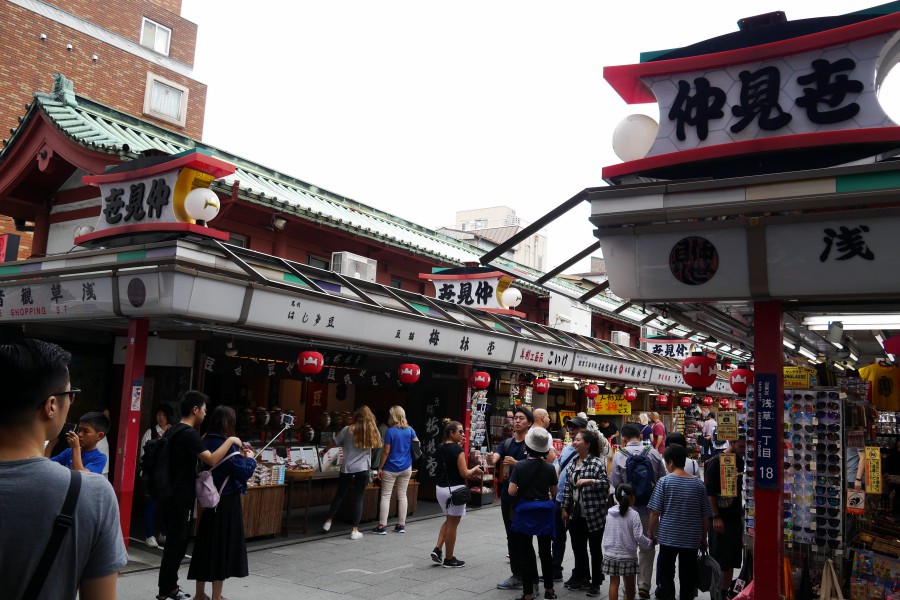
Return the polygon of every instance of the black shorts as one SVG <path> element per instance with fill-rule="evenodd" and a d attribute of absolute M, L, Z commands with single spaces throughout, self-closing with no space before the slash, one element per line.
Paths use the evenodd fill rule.
<path fill-rule="evenodd" d="M 723 520 L 725 530 L 723 534 L 718 534 L 711 525 L 709 530 L 710 540 L 710 554 L 717 562 L 721 569 L 739 569 L 742 563 L 743 555 L 743 526 L 741 518 L 727 520 Z"/>

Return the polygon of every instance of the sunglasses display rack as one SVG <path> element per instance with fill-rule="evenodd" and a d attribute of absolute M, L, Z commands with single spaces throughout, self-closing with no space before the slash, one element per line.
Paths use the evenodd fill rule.
<path fill-rule="evenodd" d="M 894 412 L 879 412 L 875 426 L 878 445 L 884 448 L 893 448 L 897 439 L 900 438 L 900 413 Z"/>

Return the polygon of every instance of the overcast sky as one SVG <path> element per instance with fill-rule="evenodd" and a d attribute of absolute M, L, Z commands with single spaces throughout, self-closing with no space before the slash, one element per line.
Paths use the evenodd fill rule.
<path fill-rule="evenodd" d="M 641 51 L 679 47 L 737 30 L 737 19 L 781 9 L 792 19 L 841 14 L 877 5 L 870 1 L 755 0 L 751 2 L 633 0 L 625 2 L 605 0 L 547 2 L 494 0 L 441 2 L 424 0 L 278 1 L 184 0 L 182 16 L 199 25 L 194 77 L 208 85 L 204 142 L 432 229 L 453 224 L 456 210 L 506 205 L 530 222 L 585 188 L 603 185 L 601 167 L 619 162 L 610 145 L 613 129 L 626 115 L 642 112 L 658 118 L 655 105 L 627 106 L 602 78 L 603 66 L 638 63 Z M 549 264 L 557 264 L 594 242 L 586 203 L 549 228 Z"/>

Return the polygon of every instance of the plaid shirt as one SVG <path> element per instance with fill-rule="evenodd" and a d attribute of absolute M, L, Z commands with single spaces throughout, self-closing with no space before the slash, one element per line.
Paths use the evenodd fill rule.
<path fill-rule="evenodd" d="M 593 479 L 596 483 L 585 485 L 578 489 L 579 501 L 581 505 L 581 514 L 586 519 L 588 531 L 593 532 L 601 531 L 604 529 L 608 506 L 607 501 L 610 488 L 604 461 L 589 454 L 582 463 L 578 465 L 578 458 L 573 459 L 567 467 L 565 489 L 563 497 L 563 507 L 571 507 L 575 493 L 575 483 L 580 479 Z"/>

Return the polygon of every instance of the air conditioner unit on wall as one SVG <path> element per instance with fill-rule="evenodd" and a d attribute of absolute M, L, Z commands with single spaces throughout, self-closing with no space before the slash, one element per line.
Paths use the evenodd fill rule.
<path fill-rule="evenodd" d="M 367 281 L 372 282 L 376 282 L 377 266 L 377 261 L 346 251 L 332 253 L 331 266 L 331 270 L 342 275 L 361 279 Z"/>
<path fill-rule="evenodd" d="M 612 343 L 623 346 L 630 346 L 630 334 L 626 332 L 622 331 L 612 331 L 610 335 Z"/>

